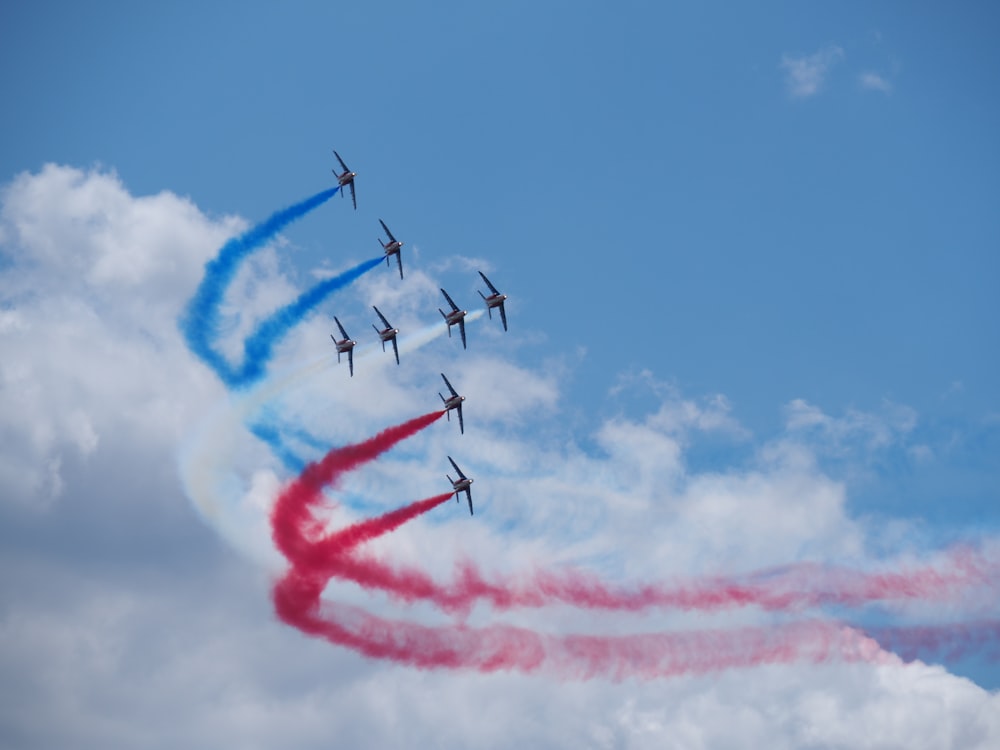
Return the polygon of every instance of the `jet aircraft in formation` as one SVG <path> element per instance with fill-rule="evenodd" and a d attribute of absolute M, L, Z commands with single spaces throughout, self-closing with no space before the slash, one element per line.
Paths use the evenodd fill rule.
<path fill-rule="evenodd" d="M 447 473 L 446 476 L 451 483 L 457 502 L 459 501 L 459 495 L 464 491 L 467 496 L 470 513 L 470 515 L 474 515 L 471 494 L 471 485 L 474 480 L 466 476 L 451 457 L 447 457 L 457 473 L 459 478 L 454 480 Z"/>
<path fill-rule="evenodd" d="M 338 364 L 341 360 L 340 357 L 341 353 L 346 353 L 348 357 L 350 374 L 353 378 L 353 349 L 357 342 L 350 339 L 339 320 L 334 316 L 335 321 L 343 338 L 339 340 L 331 334 L 329 335 L 335 344 L 338 358 Z"/>
<path fill-rule="evenodd" d="M 403 274 L 401 254 L 401 248 L 404 243 L 397 240 L 392 234 L 384 222 L 380 218 L 379 221 L 390 241 L 383 243 L 380 238 L 379 242 L 384 249 L 387 266 L 390 266 L 390 257 L 395 254 L 397 261 L 399 270 L 400 278 L 403 279 Z"/>
<path fill-rule="evenodd" d="M 333 152 L 341 166 L 343 171 L 338 173 L 336 169 L 332 170 L 337 176 L 338 184 L 342 189 L 345 185 L 350 187 L 350 190 L 355 211 L 357 207 L 356 203 L 355 182 L 356 172 L 350 171 L 338 153 L 334 150 Z"/>
<path fill-rule="evenodd" d="M 442 287 L 440 290 L 451 307 L 451 311 L 446 313 L 439 308 L 439 311 L 447 323 L 449 338 L 451 335 L 451 327 L 456 324 L 459 326 L 463 349 L 467 348 L 466 344 L 465 317 L 468 311 L 459 309 L 452 299 Z"/>
<path fill-rule="evenodd" d="M 489 317 L 492 318 L 492 309 L 499 308 L 499 312 L 504 330 L 508 331 L 504 303 L 508 295 L 501 294 L 485 275 L 479 270 L 479 274 L 487 285 L 491 292 L 487 297 L 480 290 L 479 294 L 484 300 L 486 304 Z"/>
<path fill-rule="evenodd" d="M 439 289 L 450 307 L 450 311 L 439 310 L 446 323 L 449 337 L 453 326 L 458 324 L 463 348 L 467 349 L 465 322 L 467 311 L 459 308 L 447 292 L 443 288 Z M 488 315 L 492 319 L 492 309 L 498 309 L 504 330 L 508 330 L 505 308 L 506 295 L 501 293 L 486 276 L 483 272 L 479 271 L 480 276 L 489 289 L 489 294 L 478 292 L 486 304 Z M 465 398 L 456 391 L 445 375 L 440 373 L 450 394 L 447 398 L 439 392 L 448 421 L 453 410 L 457 412 L 461 435 L 464 434 L 463 402 Z M 396 256 L 400 279 L 404 279 L 401 249 L 404 243 L 397 240 L 383 220 L 378 220 L 389 241 L 378 240 L 385 254 L 387 266 L 391 267 L 391 256 Z M 379 309 L 373 306 L 383 327 L 373 326 L 380 339 L 384 353 L 386 342 L 392 343 L 396 364 L 400 363 L 397 339 L 399 330 L 393 327 Z M 447 457 L 459 477 L 455 480 L 446 474 L 458 501 L 462 492 L 466 493 L 470 515 L 474 514 L 471 493 L 472 479 L 464 474 L 452 457 Z M 353 351 L 357 342 L 351 339 L 338 319 L 333 317 L 342 338 L 330 334 L 336 348 L 339 363 L 342 354 L 347 353 L 350 374 L 353 378 Z M 341 168 L 332 170 L 336 176 L 339 188 L 350 187 L 353 207 L 357 209 L 355 181 L 357 174 L 349 169 L 335 149 L 334 154 Z"/>
<path fill-rule="evenodd" d="M 383 314 L 373 304 L 373 308 L 380 319 L 384 327 L 380 329 L 373 324 L 373 326 L 380 338 L 382 345 L 383 353 L 385 350 L 385 342 L 391 341 L 393 348 L 397 365 L 399 365 L 399 356 L 397 342 L 398 329 L 392 327 Z"/>
<path fill-rule="evenodd" d="M 450 397 L 446 398 L 439 392 L 439 396 L 443 402 L 447 418 L 450 422 L 450 410 L 457 410 L 460 427 L 460 433 L 464 435 L 464 424 L 462 408 L 462 403 L 466 397 L 459 395 L 443 373 L 440 373 L 450 393 Z"/>

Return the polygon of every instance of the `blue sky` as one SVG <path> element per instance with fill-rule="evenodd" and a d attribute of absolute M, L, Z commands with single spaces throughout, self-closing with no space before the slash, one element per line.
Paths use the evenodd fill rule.
<path fill-rule="evenodd" d="M 478 266 L 509 296 L 510 333 L 503 339 L 482 322 L 470 327 L 470 346 L 537 374 L 559 397 L 530 392 L 525 403 L 540 405 L 539 432 L 578 441 L 585 454 L 614 455 L 600 429 L 619 420 L 643 423 L 666 400 L 685 399 L 707 412 L 720 394 L 739 429 L 696 430 L 682 441 L 689 473 L 750 472 L 770 444 L 793 438 L 813 452 L 821 470 L 846 487 L 848 515 L 893 528 L 901 522 L 928 548 L 996 532 L 1000 433 L 1000 140 L 1000 52 L 995 45 L 1000 13 L 993 4 L 871 3 L 803 4 L 519 2 L 495 3 L 178 3 L 166 4 L 38 2 L 0 8 L 0 89 L 5 111 L 0 184 L 53 163 L 84 170 L 114 171 L 133 197 L 169 192 L 187 198 L 213 223 L 235 216 L 251 223 L 331 185 L 334 147 L 357 173 L 358 212 L 338 197 L 287 231 L 287 248 L 274 263 L 287 287 L 306 285 L 319 269 L 339 270 L 375 255 L 381 217 L 402 241 L 407 272 L 425 272 L 470 310 L 478 306 Z M 378 286 L 323 307 L 359 339 Z M 995 689 L 996 672 L 974 664 L 961 669 Z M 437 361 L 413 357 L 433 374 Z"/>

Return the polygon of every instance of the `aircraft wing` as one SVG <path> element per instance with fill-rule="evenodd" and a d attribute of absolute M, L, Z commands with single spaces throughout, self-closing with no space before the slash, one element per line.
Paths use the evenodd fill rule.
<path fill-rule="evenodd" d="M 401 280 L 403 276 L 402 259 L 401 250 L 397 250 L 396 257 L 397 255 L 397 261 Z"/>
<path fill-rule="evenodd" d="M 450 383 L 446 377 L 442 372 L 441 374 L 442 378 L 443 378 L 445 383 L 452 395 L 457 397 L 459 395 Z"/>
<path fill-rule="evenodd" d="M 460 333 L 463 345 L 463 349 L 467 349 L 466 342 L 466 337 L 465 322 L 464 317 L 458 320 L 458 324 L 460 329 Z"/>
<path fill-rule="evenodd" d="M 347 353 L 349 361 L 349 366 L 350 376 L 353 377 L 353 347 L 348 349 Z"/>
<path fill-rule="evenodd" d="M 448 459 L 457 473 L 461 479 L 467 479 L 466 475 L 462 471 L 450 456 L 448 456 Z"/>
<path fill-rule="evenodd" d="M 399 365 L 399 355 L 396 337 L 393 335 L 392 341 L 395 357 L 397 365 Z"/>
<path fill-rule="evenodd" d="M 382 322 L 385 328 L 390 328 L 392 327 L 385 317 L 378 309 L 378 308 L 373 305 L 373 308 Z"/>
<path fill-rule="evenodd" d="M 499 292 L 496 288 L 483 273 L 479 270 L 479 274 L 487 285 L 493 294 L 499 294 Z"/>
<path fill-rule="evenodd" d="M 471 487 L 465 489 L 467 496 L 469 506 L 470 515 L 474 515 L 471 494 Z"/>
<path fill-rule="evenodd" d="M 342 335 L 345 340 L 349 338 L 344 328 L 338 319 L 334 315 L 334 319 Z"/>
<path fill-rule="evenodd" d="M 442 287 L 440 290 L 451 307 L 453 311 L 458 311 L 459 309 L 452 299 Z"/>
<path fill-rule="evenodd" d="M 462 405 L 460 402 L 457 407 L 458 416 L 460 424 L 460 434 L 464 434 L 464 423 Z"/>
<path fill-rule="evenodd" d="M 391 242 L 395 242 L 396 240 L 384 222 L 380 218 L 379 220 L 380 224 L 388 236 Z"/>
<path fill-rule="evenodd" d="M 338 153 L 334 149 L 333 153 L 334 153 L 344 172 L 348 172 L 350 171 Z"/>
<path fill-rule="evenodd" d="M 356 203 L 356 199 L 355 184 L 353 178 L 349 184 L 351 191 L 353 207 L 356 211 L 357 206 Z"/>
<path fill-rule="evenodd" d="M 507 321 L 505 311 L 504 302 L 500 302 L 499 309 L 501 317 L 504 330 L 507 331 Z"/>

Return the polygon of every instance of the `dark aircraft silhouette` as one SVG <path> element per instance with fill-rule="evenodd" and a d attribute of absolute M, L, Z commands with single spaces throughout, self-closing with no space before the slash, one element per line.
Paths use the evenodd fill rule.
<path fill-rule="evenodd" d="M 341 353 L 346 353 L 348 357 L 350 374 L 353 378 L 353 349 L 357 342 L 349 338 L 344 328 L 335 316 L 334 319 L 344 339 L 339 340 L 331 334 L 330 336 L 335 344 L 339 363 Z"/>
<path fill-rule="evenodd" d="M 469 505 L 470 515 L 474 515 L 471 494 L 471 485 L 474 480 L 466 476 L 451 457 L 447 456 L 458 475 L 458 479 L 452 480 L 450 476 L 446 474 L 446 476 L 451 483 L 456 496 L 456 502 L 458 502 L 460 493 L 464 491 L 466 493 Z"/>
<path fill-rule="evenodd" d="M 464 350 L 466 347 L 466 336 L 464 319 L 468 311 L 460 310 L 445 290 L 442 287 L 440 290 L 451 307 L 451 310 L 448 314 L 439 308 L 439 311 L 447 322 L 449 338 L 451 335 L 451 327 L 456 324 L 459 324 L 461 338 Z"/>
<path fill-rule="evenodd" d="M 388 236 L 389 242 L 383 243 L 380 238 L 379 241 L 383 248 L 388 267 L 390 264 L 390 257 L 395 254 L 399 269 L 400 278 L 403 279 L 403 273 L 401 255 L 401 248 L 404 243 L 396 240 L 384 222 L 379 218 L 380 224 Z"/>
<path fill-rule="evenodd" d="M 462 407 L 462 403 L 466 398 L 458 394 L 443 373 L 440 373 L 452 396 L 446 399 L 443 395 L 439 393 L 440 398 L 442 399 L 448 420 L 450 421 L 450 410 L 457 410 L 458 417 L 460 425 L 460 433 L 464 435 L 464 424 Z"/>
<path fill-rule="evenodd" d="M 354 181 L 357 173 L 350 171 L 338 153 L 334 150 L 333 152 L 342 167 L 343 171 L 338 173 L 336 169 L 331 170 L 337 175 L 339 185 L 342 189 L 345 185 L 350 187 L 350 190 L 354 209 L 356 210 L 356 202 L 355 183 Z"/>
<path fill-rule="evenodd" d="M 489 317 L 493 317 L 491 312 L 493 308 L 499 308 L 500 315 L 504 330 L 507 331 L 507 324 L 504 303 L 508 295 L 501 294 L 483 273 L 479 270 L 479 274 L 492 292 L 489 296 L 485 295 L 480 291 L 479 293 L 486 303 Z"/>
<path fill-rule="evenodd" d="M 399 330 L 392 327 L 383 314 L 373 304 L 373 308 L 379 317 L 384 327 L 380 329 L 373 324 L 373 327 L 380 337 L 383 351 L 385 351 L 385 343 L 391 340 L 397 364 L 399 364 L 399 355 L 396 337 L 399 332 Z"/>

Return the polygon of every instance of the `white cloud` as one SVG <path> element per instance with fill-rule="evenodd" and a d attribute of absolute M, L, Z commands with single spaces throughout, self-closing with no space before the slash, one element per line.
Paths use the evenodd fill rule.
<path fill-rule="evenodd" d="M 0 709 L 0 727 L 22 747 L 190 747 L 354 744 L 381 747 L 565 746 L 991 747 L 1000 739 L 1000 698 L 938 668 L 883 658 L 879 664 L 799 663 L 648 682 L 561 682 L 547 676 L 420 671 L 367 660 L 278 624 L 267 601 L 271 575 L 222 552 L 185 503 L 173 460 L 201 420 L 239 405 L 184 348 L 175 321 L 213 252 L 242 222 L 209 220 L 189 202 L 171 195 L 132 197 L 115 175 L 50 166 L 38 174 L 19 176 L 3 193 L 0 252 L 11 259 L 0 281 L 0 572 L 0 685 L 8 699 Z M 851 411 L 839 418 L 801 400 L 788 406 L 785 429 L 740 466 L 707 472 L 689 467 L 686 449 L 704 433 L 751 441 L 722 396 L 692 400 L 642 374 L 657 403 L 640 417 L 616 416 L 581 436 L 560 422 L 560 370 L 506 357 L 516 344 L 477 320 L 470 324 L 470 351 L 443 337 L 407 354 L 400 368 L 373 343 L 352 380 L 330 357 L 325 319 L 311 318 L 279 349 L 277 414 L 333 444 L 369 435 L 400 417 L 436 409 L 441 368 L 467 394 L 467 435 L 443 422 L 343 482 L 342 494 L 375 497 L 385 506 L 443 490 L 449 452 L 477 478 L 475 520 L 453 503 L 372 548 L 445 577 L 464 555 L 491 571 L 517 571 L 558 561 L 580 565 L 615 580 L 652 580 L 830 558 L 864 560 L 866 528 L 848 514 L 846 485 L 819 469 L 818 454 L 890 446 L 913 430 L 914 412 L 889 403 L 878 415 Z M 202 470 L 221 513 L 204 521 L 267 545 L 264 512 L 284 470 L 238 422 L 209 420 Z M 371 301 L 395 305 L 403 327 L 416 328 L 438 284 L 414 271 L 415 303 L 378 278 L 336 299 L 352 325 L 367 326 Z M 229 299 L 237 311 L 256 316 L 294 292 L 271 254 L 247 267 Z M 548 610 L 510 616 L 547 631 L 681 626 L 707 618 L 658 613 L 634 622 Z M 422 616 L 380 596 L 349 595 L 390 616 Z M 766 621 L 751 612 L 720 615 L 715 625 Z M 227 341 L 235 351 L 243 320 Z"/>
<path fill-rule="evenodd" d="M 892 91 L 892 86 L 889 80 L 880 74 L 870 71 L 866 71 L 859 74 L 859 82 L 862 88 L 888 93 Z"/>
<path fill-rule="evenodd" d="M 812 55 L 797 57 L 786 54 L 782 56 L 781 68 L 786 71 L 786 84 L 789 94 L 796 98 L 807 98 L 815 95 L 821 90 L 827 75 L 832 67 L 844 58 L 844 51 L 837 45 L 828 45 Z"/>

